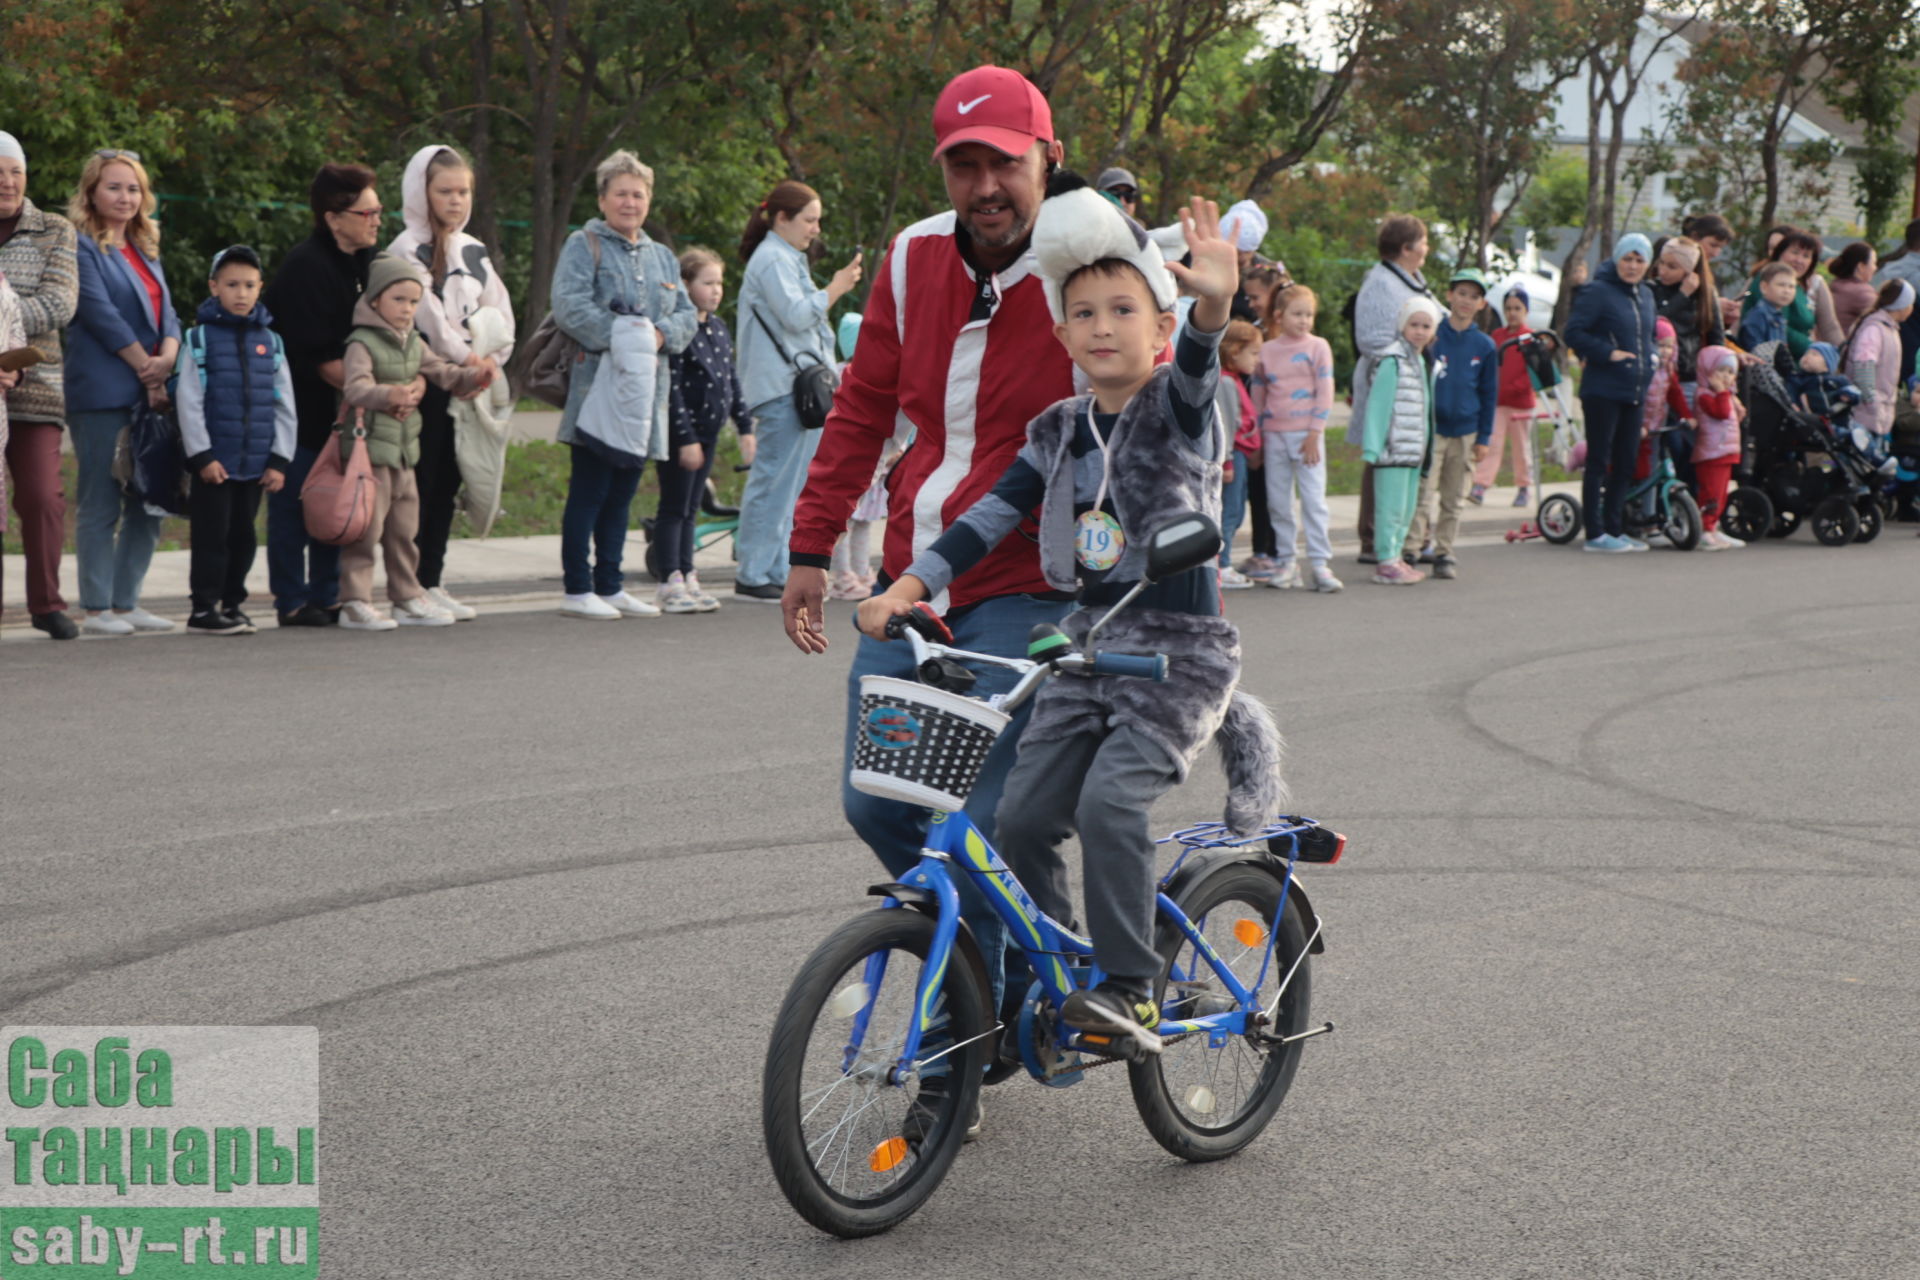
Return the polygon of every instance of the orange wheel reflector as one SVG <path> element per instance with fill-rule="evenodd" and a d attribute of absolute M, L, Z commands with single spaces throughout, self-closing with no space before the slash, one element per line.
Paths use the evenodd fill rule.
<path fill-rule="evenodd" d="M 909 1146 L 904 1138 L 896 1136 L 883 1141 L 875 1148 L 869 1159 L 869 1167 L 875 1172 L 884 1173 L 892 1170 L 905 1161 L 909 1153 Z"/>
<path fill-rule="evenodd" d="M 1244 918 L 1235 922 L 1233 929 L 1234 936 L 1241 945 L 1250 948 L 1260 946 L 1267 940 L 1267 929 L 1260 921 L 1248 918 Z"/>

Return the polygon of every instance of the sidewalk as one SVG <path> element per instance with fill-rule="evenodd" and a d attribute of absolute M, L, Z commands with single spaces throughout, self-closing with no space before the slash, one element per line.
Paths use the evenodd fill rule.
<path fill-rule="evenodd" d="M 466 601 L 499 603 L 536 600 L 561 594 L 559 534 L 509 538 L 457 539 L 449 544 L 443 582 L 454 595 Z M 189 551 L 157 551 L 145 582 L 143 605 L 161 616 L 184 619 L 188 611 Z M 1489 489 L 1484 506 L 1465 508 L 1461 529 L 1462 546 L 1497 544 L 1534 511 L 1513 509 L 1514 488 Z M 1328 497 L 1332 541 L 1337 561 L 1357 554 L 1358 494 Z M 9 631 L 30 626 L 24 600 L 25 566 L 23 556 L 5 556 L 5 610 L 0 626 Z M 715 541 L 695 555 L 696 567 L 709 587 L 730 586 L 733 578 L 732 541 L 727 538 Z M 272 616 L 263 545 L 248 580 L 251 613 L 259 618 Z M 62 559 L 61 584 L 72 614 L 79 615 L 75 558 L 69 554 Z M 636 528 L 629 538 L 626 555 L 630 584 L 640 577 L 645 538 Z M 1236 539 L 1236 561 L 1250 546 L 1250 532 L 1244 522 Z M 1543 493 L 1567 492 L 1579 497 L 1578 484 L 1543 485 Z M 376 573 L 375 599 L 384 605 L 384 575 Z M 876 533 L 872 545 L 880 547 L 882 534 Z"/>

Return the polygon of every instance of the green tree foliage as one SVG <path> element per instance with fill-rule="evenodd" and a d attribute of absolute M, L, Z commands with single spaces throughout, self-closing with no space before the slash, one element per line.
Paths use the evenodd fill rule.
<path fill-rule="evenodd" d="M 1430 202 L 1457 231 L 1460 259 L 1481 266 L 1496 227 L 1510 214 L 1551 142 L 1554 106 L 1560 85 L 1576 71 L 1586 37 L 1569 0 L 1400 0 L 1384 9 L 1376 59 L 1359 82 L 1364 124 L 1399 141 L 1398 155 L 1420 165 Z"/>

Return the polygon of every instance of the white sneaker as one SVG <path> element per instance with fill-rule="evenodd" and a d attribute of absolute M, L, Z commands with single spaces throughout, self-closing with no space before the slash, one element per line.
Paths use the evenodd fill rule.
<path fill-rule="evenodd" d="M 1738 549 L 1747 546 L 1747 542 L 1717 530 L 1715 532 L 1721 540 L 1725 549 Z"/>
<path fill-rule="evenodd" d="M 622 614 L 599 595 L 589 593 L 577 595 L 571 594 L 564 595 L 560 611 L 564 615 L 583 619 L 600 620 L 618 619 Z"/>
<path fill-rule="evenodd" d="M 478 615 L 477 610 L 457 600 L 443 587 L 427 588 L 426 596 L 429 601 L 457 621 L 473 621 Z"/>
<path fill-rule="evenodd" d="M 624 615 L 636 617 L 657 617 L 662 612 L 652 604 L 642 600 L 623 590 L 613 595 L 598 597 L 603 603 Z"/>
<path fill-rule="evenodd" d="M 343 603 L 340 611 L 338 625 L 342 630 L 375 631 L 389 631 L 397 629 L 398 624 L 394 619 L 381 614 L 367 602 L 355 600 Z"/>
<path fill-rule="evenodd" d="M 88 615 L 82 625 L 82 633 L 95 635 L 118 636 L 132 635 L 135 630 L 134 625 L 123 616 L 104 613 Z"/>
<path fill-rule="evenodd" d="M 1254 586 L 1253 581 L 1236 569 L 1229 566 L 1219 570 L 1218 577 L 1219 589 L 1224 590 L 1238 590 L 1249 589 Z"/>
<path fill-rule="evenodd" d="M 1332 593 L 1343 590 L 1343 584 L 1324 563 L 1315 563 L 1311 571 L 1313 589 L 1318 592 Z"/>
<path fill-rule="evenodd" d="M 710 612 L 718 610 L 721 606 L 720 600 L 704 590 L 699 583 L 696 572 L 690 572 L 685 575 L 684 585 L 689 597 L 695 602 L 698 612 Z"/>
<path fill-rule="evenodd" d="M 672 578 L 659 586 L 656 592 L 654 605 L 662 614 L 691 614 L 699 611 L 699 606 L 687 589 L 681 574 L 675 574 Z"/>
<path fill-rule="evenodd" d="M 175 629 L 176 623 L 157 616 L 137 606 L 132 611 L 122 612 L 116 611 L 113 616 L 118 620 L 130 624 L 132 630 L 150 632 L 167 632 Z"/>
<path fill-rule="evenodd" d="M 442 609 L 426 595 L 394 603 L 391 610 L 394 623 L 401 626 L 441 627 L 454 625 L 455 619 L 452 614 Z"/>
<path fill-rule="evenodd" d="M 1290 561 L 1277 570 L 1273 576 L 1266 581 L 1266 585 L 1273 588 L 1284 590 L 1298 589 L 1302 586 L 1301 570 L 1297 561 Z"/>
<path fill-rule="evenodd" d="M 1703 534 L 1696 545 L 1698 550 L 1710 552 L 1717 552 L 1729 549 L 1727 544 L 1717 532 L 1709 531 Z"/>

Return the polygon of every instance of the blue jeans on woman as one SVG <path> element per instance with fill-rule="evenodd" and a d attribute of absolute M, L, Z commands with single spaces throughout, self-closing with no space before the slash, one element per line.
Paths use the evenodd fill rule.
<path fill-rule="evenodd" d="M 126 494 L 111 473 L 118 434 L 131 423 L 132 409 L 73 412 L 69 418 L 78 470 L 78 510 L 75 536 L 81 607 L 90 612 L 113 610 L 130 611 L 139 605 L 142 586 L 159 536 L 162 518 L 147 514 L 143 502 Z"/>
<path fill-rule="evenodd" d="M 849 676 L 842 776 L 843 809 L 851 825 L 892 876 L 905 875 L 918 861 L 926 841 L 929 811 L 925 808 L 856 791 L 848 781 L 859 726 L 860 678 L 866 674 L 915 679 L 911 647 L 904 641 L 878 641 L 860 633 Z M 1020 594 L 989 598 L 946 618 L 958 648 L 1008 657 L 1025 657 L 1031 628 L 1040 623 L 1058 623 L 1072 607 L 1071 603 Z M 987 839 L 992 840 L 996 810 L 1014 761 L 1016 743 L 1031 713 L 1031 699 L 1016 711 L 992 749 L 968 799 L 965 812 Z M 968 921 L 985 961 L 997 1009 L 1006 982 L 999 958 L 1009 943 L 1005 926 L 965 873 L 958 876 L 963 917 Z M 980 665 L 972 694 L 981 698 L 1010 691 L 1017 677 L 1005 668 Z"/>
<path fill-rule="evenodd" d="M 1224 482 L 1222 497 L 1222 512 L 1221 525 L 1222 543 L 1218 562 L 1220 569 L 1231 567 L 1233 540 L 1245 514 L 1249 482 L 1249 464 L 1246 454 L 1236 448 L 1232 453 L 1232 476 Z"/>
<path fill-rule="evenodd" d="M 267 519 L 267 559 L 270 589 L 278 614 L 289 615 L 308 605 L 328 611 L 338 603 L 341 548 L 312 538 L 307 531 L 299 493 L 319 455 L 319 450 L 296 446 L 282 489 L 266 495 Z M 337 447 L 330 436 L 328 447 Z"/>
<path fill-rule="evenodd" d="M 1640 404 L 1583 396 L 1581 400 L 1588 445 L 1582 484 L 1585 536 L 1590 541 L 1604 535 L 1624 537 L 1626 494 L 1633 484 L 1639 445 Z"/>
<path fill-rule="evenodd" d="M 617 595 L 623 588 L 621 566 L 630 520 L 630 510 L 644 467 L 613 467 L 589 447 L 573 443 L 570 447 L 572 460 L 567 497 L 562 518 L 562 557 L 564 592 L 570 595 Z M 589 565 L 590 547 L 594 555 Z"/>
<path fill-rule="evenodd" d="M 784 586 L 788 575 L 788 543 L 792 530 L 795 508 L 822 431 L 803 429 L 791 394 L 754 406 L 750 415 L 755 419 L 756 453 L 742 499 L 736 538 L 737 586 Z"/>

